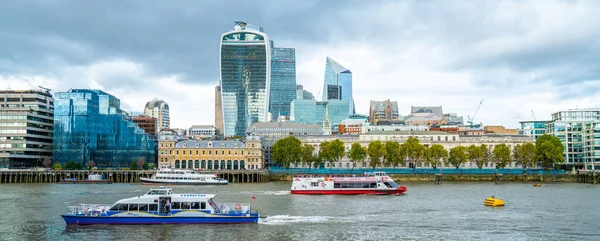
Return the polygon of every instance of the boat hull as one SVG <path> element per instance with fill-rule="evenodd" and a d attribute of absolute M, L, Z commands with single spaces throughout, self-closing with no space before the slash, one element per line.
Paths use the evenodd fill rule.
<path fill-rule="evenodd" d="M 385 190 L 377 189 L 331 189 L 309 190 L 291 190 L 291 194 L 317 195 L 394 195 L 403 194 L 408 189 L 404 186 L 401 186 L 396 189 L 383 189 Z"/>
<path fill-rule="evenodd" d="M 229 183 L 227 182 L 196 182 L 176 181 L 166 181 L 156 180 L 144 178 L 140 178 L 141 182 L 145 184 L 168 184 L 187 185 L 226 185 Z"/>
<path fill-rule="evenodd" d="M 70 215 L 62 215 L 63 218 L 67 225 L 93 225 L 97 224 L 114 225 L 147 225 L 170 224 L 231 224 L 254 223 L 258 223 L 258 216 L 235 216 L 187 217 L 160 216 L 158 217 L 122 217 L 100 216 L 92 217 L 94 216 Z"/>

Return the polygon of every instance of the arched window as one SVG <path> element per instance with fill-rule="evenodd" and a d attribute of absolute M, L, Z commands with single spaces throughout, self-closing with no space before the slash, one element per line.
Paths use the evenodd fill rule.
<path fill-rule="evenodd" d="M 240 169 L 245 170 L 246 169 L 244 160 L 240 160 L 240 164 L 238 165 L 240 165 Z"/>
<path fill-rule="evenodd" d="M 200 168 L 200 161 L 199 160 L 195 160 L 194 170 L 195 169 L 196 169 Z M 202 168 L 204 168 L 204 164 L 203 167 Z"/>
<path fill-rule="evenodd" d="M 213 164 L 212 160 L 208 160 L 208 164 L 207 169 L 213 169 Z"/>
<path fill-rule="evenodd" d="M 202 169 L 206 169 L 206 160 L 202 160 L 201 163 L 201 167 Z"/>
<path fill-rule="evenodd" d="M 232 162 L 233 161 L 229 160 L 227 162 L 227 168 L 225 169 L 229 170 L 232 170 Z"/>
<path fill-rule="evenodd" d="M 175 168 L 180 168 L 180 162 L 181 161 L 177 160 L 175 162 Z"/>
<path fill-rule="evenodd" d="M 221 160 L 220 164 L 220 168 L 224 170 L 226 166 L 225 164 L 225 160 Z"/>
<path fill-rule="evenodd" d="M 189 169 L 193 169 L 193 162 L 194 161 L 190 160 L 188 162 L 188 167 Z"/>
<path fill-rule="evenodd" d="M 187 161 L 183 160 L 181 162 L 181 167 L 182 169 L 186 169 L 186 162 Z"/>
<path fill-rule="evenodd" d="M 238 170 L 239 169 L 238 166 L 238 162 L 239 161 L 235 160 L 233 162 L 233 170 Z"/>

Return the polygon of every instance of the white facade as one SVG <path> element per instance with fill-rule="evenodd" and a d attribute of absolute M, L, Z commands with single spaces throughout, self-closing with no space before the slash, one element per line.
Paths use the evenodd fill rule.
<path fill-rule="evenodd" d="M 157 133 L 159 133 L 161 129 L 169 129 L 170 127 L 169 105 L 163 100 L 159 100 L 155 98 L 147 103 L 144 109 L 144 115 L 157 118 Z"/>
<path fill-rule="evenodd" d="M 191 136 L 197 139 L 213 138 L 217 136 L 218 132 L 216 127 L 211 125 L 192 125 L 188 130 L 187 135 Z"/>

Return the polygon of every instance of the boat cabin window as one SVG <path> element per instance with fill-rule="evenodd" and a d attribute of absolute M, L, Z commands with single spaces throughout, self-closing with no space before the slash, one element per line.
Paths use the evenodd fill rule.
<path fill-rule="evenodd" d="M 149 204 L 149 208 L 148 211 L 153 212 L 159 211 L 158 210 L 158 204 Z"/>
<path fill-rule="evenodd" d="M 173 202 L 172 207 L 172 209 L 181 209 L 181 202 Z"/>
<path fill-rule="evenodd" d="M 109 210 L 114 211 L 127 211 L 128 209 L 128 204 L 124 204 L 120 203 L 121 204 L 116 204 Z"/>
<path fill-rule="evenodd" d="M 191 203 L 189 202 L 182 202 L 181 205 L 181 209 L 190 209 Z"/>
<path fill-rule="evenodd" d="M 311 182 L 311 186 L 316 187 L 318 187 L 318 182 Z"/>
<path fill-rule="evenodd" d="M 138 204 L 129 204 L 129 211 L 138 211 Z"/>
<path fill-rule="evenodd" d="M 206 202 L 201 202 L 200 209 L 206 209 Z"/>
<path fill-rule="evenodd" d="M 148 211 L 148 205 L 146 204 L 140 204 L 138 205 L 138 209 L 140 212 L 144 211 L 144 212 Z"/>
<path fill-rule="evenodd" d="M 397 184 L 396 186 L 394 182 L 394 186 L 388 182 L 384 182 L 385 186 L 388 188 L 393 188 L 395 185 L 397 188 Z"/>

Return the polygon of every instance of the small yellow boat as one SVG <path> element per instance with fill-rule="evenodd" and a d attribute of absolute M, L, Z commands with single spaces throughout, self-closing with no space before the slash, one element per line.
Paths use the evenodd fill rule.
<path fill-rule="evenodd" d="M 539 184 L 533 184 L 534 187 L 541 187 L 542 185 L 538 183 Z"/>
<path fill-rule="evenodd" d="M 500 199 L 495 198 L 495 196 L 493 196 L 485 199 L 484 204 L 486 206 L 490 206 L 495 207 L 500 206 L 504 206 L 504 201 Z"/>

